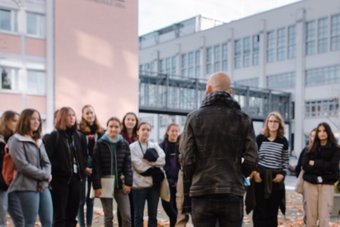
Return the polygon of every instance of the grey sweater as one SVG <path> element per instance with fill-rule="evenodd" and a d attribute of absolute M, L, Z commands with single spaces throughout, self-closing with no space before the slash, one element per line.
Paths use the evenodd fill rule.
<path fill-rule="evenodd" d="M 43 143 L 41 139 L 40 139 L 35 142 L 31 137 L 27 136 L 23 136 L 18 134 L 14 134 L 8 141 L 9 149 L 10 154 L 16 169 L 17 173 L 13 181 L 10 185 L 8 191 L 37 191 L 46 188 L 48 185 L 48 180 L 51 175 L 51 165 L 49 160 Z"/>

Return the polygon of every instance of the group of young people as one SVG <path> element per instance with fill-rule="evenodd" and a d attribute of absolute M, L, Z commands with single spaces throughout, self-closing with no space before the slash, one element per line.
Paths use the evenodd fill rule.
<path fill-rule="evenodd" d="M 82 109 L 81 121 L 77 122 L 75 111 L 69 107 L 62 107 L 55 112 L 54 127 L 53 131 L 43 136 L 40 113 L 34 109 L 25 109 L 19 114 L 13 111 L 5 111 L 0 118 L 0 147 L 1 155 L 8 149 L 16 169 L 16 174 L 9 187 L 0 178 L 0 226 L 6 226 L 6 214 L 9 213 L 16 227 L 34 227 L 38 215 L 43 227 L 56 226 L 60 227 L 85 226 L 92 226 L 93 216 L 94 198 L 100 198 L 104 213 L 105 227 L 113 226 L 113 198 L 116 202 L 119 226 L 126 227 L 134 226 L 143 227 L 144 208 L 146 200 L 148 205 L 148 227 L 157 227 L 157 208 L 160 195 L 160 183 L 166 177 L 169 183 L 170 193 L 170 201 L 162 201 L 163 206 L 170 218 L 171 226 L 175 225 L 177 214 L 175 199 L 177 179 L 179 169 L 178 154 L 178 146 L 179 126 L 173 123 L 168 126 L 163 141 L 160 145 L 149 140 L 152 126 L 146 122 L 139 122 L 137 115 L 130 111 L 123 117 L 122 121 L 116 117 L 108 118 L 105 129 L 100 125 L 93 106 L 85 105 Z M 112 196 L 103 196 L 107 186 L 102 183 L 101 178 L 113 177 L 113 185 L 114 191 Z M 155 154 L 155 159 L 148 159 L 147 154 L 151 148 Z"/>
<path fill-rule="evenodd" d="M 67 227 L 76 226 L 77 222 L 81 226 L 92 226 L 94 197 L 100 198 L 104 213 L 105 227 L 113 226 L 113 198 L 117 202 L 119 226 L 128 226 L 143 227 L 145 201 L 148 205 L 148 227 L 157 227 L 157 208 L 160 195 L 160 184 L 165 176 L 168 180 L 170 191 L 170 201 L 162 200 L 162 205 L 170 220 L 170 226 L 185 226 L 186 216 L 181 223 L 182 208 L 178 212 L 176 204 L 176 193 L 179 186 L 182 195 L 184 186 L 179 163 L 179 125 L 173 123 L 168 125 L 163 142 L 158 144 L 149 140 L 152 126 L 146 122 L 139 122 L 137 115 L 132 112 L 127 113 L 121 121 L 116 117 L 112 117 L 107 120 L 106 129 L 100 125 L 94 109 L 90 104 L 82 108 L 81 121 L 77 122 L 75 111 L 69 107 L 61 107 L 55 114 L 55 130 L 42 136 L 41 114 L 35 109 L 25 109 L 19 114 L 13 111 L 5 111 L 0 118 L 0 147 L 1 155 L 8 148 L 16 169 L 16 174 L 9 187 L 0 176 L 0 226 L 6 226 L 6 213 L 10 214 L 15 226 L 34 226 L 38 215 L 43 227 L 56 226 Z M 279 209 L 285 213 L 285 191 L 284 180 L 289 164 L 288 142 L 284 135 L 284 120 L 278 112 L 272 112 L 266 117 L 263 130 L 256 138 L 258 149 L 258 161 L 256 170 L 250 176 L 252 183 L 247 190 L 246 206 L 247 212 L 253 211 L 253 226 L 277 226 Z M 329 125 L 325 121 L 312 130 L 310 142 L 302 154 L 296 170 L 304 169 L 304 206 L 307 226 L 328 226 L 330 210 L 333 202 L 333 185 L 339 178 L 340 149 Z M 101 179 L 108 176 L 114 176 L 114 193 L 111 198 L 101 198 L 103 191 Z M 153 148 L 155 159 L 151 160 L 145 156 Z"/>
<path fill-rule="evenodd" d="M 252 186 L 248 187 L 247 196 L 253 198 L 246 198 L 247 212 L 253 211 L 253 222 L 255 227 L 267 226 L 272 227 L 278 226 L 278 211 L 285 213 L 286 209 L 285 204 L 285 192 L 284 179 L 287 173 L 289 160 L 288 151 L 288 142 L 284 135 L 284 122 L 280 114 L 276 112 L 271 112 L 265 120 L 263 131 L 256 139 L 258 147 L 258 160 L 257 170 L 252 173 Z M 309 143 L 302 151 L 296 167 L 297 177 L 303 169 L 303 205 L 305 213 L 304 218 L 304 223 L 308 226 L 316 226 L 325 227 L 329 226 L 330 214 L 332 212 L 334 191 L 334 185 L 339 179 L 340 148 L 330 126 L 325 122 L 321 122 L 311 131 L 310 136 Z"/>

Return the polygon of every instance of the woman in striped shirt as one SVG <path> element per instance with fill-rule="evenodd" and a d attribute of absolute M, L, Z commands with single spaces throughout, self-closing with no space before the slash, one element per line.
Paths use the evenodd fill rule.
<path fill-rule="evenodd" d="M 259 161 L 257 170 L 254 175 L 255 187 L 255 193 L 256 205 L 253 214 L 253 219 L 254 227 L 276 227 L 278 223 L 277 217 L 279 208 L 283 208 L 285 207 L 284 200 L 285 191 L 284 180 L 287 170 L 289 161 L 288 148 L 288 142 L 284 135 L 284 122 L 281 116 L 278 112 L 271 112 L 267 117 L 264 125 L 263 134 L 258 135 L 256 139 L 257 141 L 259 151 L 258 152 Z M 280 210 L 284 212 L 284 209 Z"/>

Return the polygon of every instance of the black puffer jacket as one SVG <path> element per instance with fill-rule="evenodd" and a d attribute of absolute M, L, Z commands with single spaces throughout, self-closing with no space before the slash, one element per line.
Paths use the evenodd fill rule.
<path fill-rule="evenodd" d="M 43 139 L 44 145 L 45 143 L 45 148 L 52 166 L 52 174 L 53 178 L 57 177 L 66 178 L 71 178 L 73 171 L 73 163 L 72 165 L 73 156 L 68 145 L 67 139 L 66 132 L 61 130 L 57 131 L 56 130 L 48 134 L 46 134 Z M 85 176 L 85 162 L 87 159 L 87 145 L 85 136 L 81 133 L 77 131 L 73 131 L 71 136 L 75 147 L 76 153 L 76 160 L 80 170 L 80 176 L 83 180 Z"/>
<path fill-rule="evenodd" d="M 94 169 L 93 170 L 93 188 L 96 189 L 101 188 L 100 182 L 100 178 L 103 176 L 112 174 L 112 154 L 110 149 L 110 145 L 104 140 L 98 140 L 95 145 L 94 149 L 93 160 Z M 131 157 L 129 145 L 123 138 L 117 142 L 115 157 L 115 168 L 116 168 L 115 172 L 118 173 L 116 178 L 118 181 L 118 188 L 122 188 L 122 181 L 119 176 L 124 176 L 125 185 L 132 186 L 132 176 L 131 161 Z"/>
<path fill-rule="evenodd" d="M 240 110 L 239 104 L 227 93 L 222 91 L 212 93 L 205 97 L 201 106 L 198 110 L 191 112 L 188 116 L 180 144 L 181 160 L 184 174 L 187 179 L 191 179 L 190 195 L 191 197 L 215 194 L 230 194 L 243 196 L 245 189 L 243 183 L 242 175 L 249 175 L 251 171 L 255 169 L 257 160 L 257 147 L 252 122 L 248 116 Z M 242 164 L 242 157 L 244 160 Z"/>
<path fill-rule="evenodd" d="M 339 169 L 340 151 L 340 147 L 325 145 L 327 146 L 322 146 L 318 147 L 315 151 L 311 152 L 306 152 L 302 159 L 302 165 L 305 172 L 303 176 L 304 180 L 309 182 L 313 184 L 319 184 L 317 183 L 326 184 L 334 184 L 339 178 Z M 309 165 L 309 160 L 314 160 L 314 166 Z M 322 177 L 322 182 L 318 182 L 318 176 Z"/>

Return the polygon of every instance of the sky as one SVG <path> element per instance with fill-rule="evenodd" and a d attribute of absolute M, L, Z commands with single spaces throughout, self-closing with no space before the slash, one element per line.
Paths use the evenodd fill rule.
<path fill-rule="evenodd" d="M 200 15 L 213 19 L 220 20 L 226 22 L 239 19 L 244 17 L 292 3 L 299 1 L 300 0 L 138 0 L 139 8 L 139 35 L 141 35 L 154 31 L 172 24 L 195 16 Z"/>

